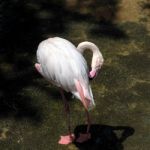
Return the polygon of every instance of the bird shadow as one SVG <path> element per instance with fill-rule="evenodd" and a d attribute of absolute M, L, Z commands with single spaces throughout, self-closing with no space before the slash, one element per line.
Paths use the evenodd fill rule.
<path fill-rule="evenodd" d="M 92 125 L 91 126 L 90 131 L 91 135 L 91 139 L 83 143 L 79 143 L 75 142 L 74 143 L 79 149 L 80 150 L 122 150 L 124 149 L 123 142 L 130 136 L 134 134 L 134 130 L 132 127 L 124 126 L 112 126 L 106 125 L 94 124 Z M 80 133 L 85 133 L 86 131 L 87 126 L 85 125 L 80 125 L 76 127 L 74 131 L 76 137 L 78 137 Z"/>

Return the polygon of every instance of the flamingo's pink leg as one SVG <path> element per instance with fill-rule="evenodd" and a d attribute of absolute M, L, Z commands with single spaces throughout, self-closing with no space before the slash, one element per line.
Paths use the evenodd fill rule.
<path fill-rule="evenodd" d="M 87 132 L 84 134 L 80 134 L 79 138 L 76 140 L 77 142 L 82 143 L 90 139 L 91 137 L 91 136 L 89 132 L 90 127 L 91 123 L 91 121 L 88 110 L 89 102 L 90 101 L 86 98 L 85 98 L 82 86 L 80 82 L 79 81 L 75 81 L 76 88 L 79 93 L 80 96 L 84 107 L 85 107 L 85 110 L 87 118 L 88 125 L 87 128 Z"/>
<path fill-rule="evenodd" d="M 62 89 L 60 89 L 60 91 L 63 101 L 64 101 L 65 111 L 67 119 L 68 128 L 69 134 L 64 136 L 60 136 L 60 140 L 58 142 L 59 144 L 63 144 L 66 145 L 72 143 L 74 141 L 75 137 L 73 133 L 71 133 L 70 118 L 70 110 L 68 102 L 66 98 Z"/>

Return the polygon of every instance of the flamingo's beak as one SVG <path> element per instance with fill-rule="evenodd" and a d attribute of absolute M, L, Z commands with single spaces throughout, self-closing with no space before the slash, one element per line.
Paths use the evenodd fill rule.
<path fill-rule="evenodd" d="M 97 70 L 91 70 L 89 73 L 89 79 L 91 80 L 95 78 L 97 74 L 96 71 Z"/>

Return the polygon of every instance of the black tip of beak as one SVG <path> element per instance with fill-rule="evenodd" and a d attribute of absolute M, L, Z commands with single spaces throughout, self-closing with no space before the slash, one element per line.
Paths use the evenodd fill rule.
<path fill-rule="evenodd" d="M 90 77 L 89 76 L 89 80 L 91 81 L 95 78 Z"/>

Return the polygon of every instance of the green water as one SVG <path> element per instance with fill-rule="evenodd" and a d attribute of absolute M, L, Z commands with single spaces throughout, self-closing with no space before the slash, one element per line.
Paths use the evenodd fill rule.
<path fill-rule="evenodd" d="M 148 1 L 144 1 L 145 3 L 139 4 L 141 9 L 141 15 L 138 22 L 126 21 L 115 21 L 115 17 L 119 8 L 117 7 L 120 1 L 111 1 L 93 2 L 89 0 L 85 3 L 79 1 L 75 7 L 64 1 L 52 1 L 50 2 L 46 0 L 37 2 L 33 1 L 14 1 L 10 0 L 1 4 L 1 9 L 5 10 L 1 20 L 4 25 L 2 32 L 3 33 L 0 59 L 0 115 L 0 149 L 7 150 L 86 150 L 148 150 L 150 146 L 150 96 L 149 92 L 150 84 L 149 75 L 150 57 L 149 52 L 150 48 L 149 44 L 150 40 L 150 14 L 148 13 L 149 7 Z M 66 133 L 67 129 L 63 109 L 63 103 L 58 89 L 47 82 L 35 71 L 34 64 L 36 61 L 35 54 L 39 42 L 50 36 L 60 36 L 71 41 L 77 46 L 79 42 L 86 40 L 93 42 L 100 48 L 105 60 L 105 63 L 98 77 L 91 82 L 92 89 L 96 105 L 95 109 L 90 112 L 93 120 L 91 130 L 92 140 L 82 144 L 74 143 L 68 146 L 64 146 L 57 144 L 60 135 Z M 72 130 L 77 134 L 85 130 L 85 115 L 83 107 L 79 101 L 68 96 L 71 109 L 71 116 Z M 87 52 L 85 56 L 90 65 L 91 53 Z M 101 9 L 104 14 L 103 16 L 99 15 Z M 110 12 L 109 16 L 106 11 Z"/>

